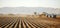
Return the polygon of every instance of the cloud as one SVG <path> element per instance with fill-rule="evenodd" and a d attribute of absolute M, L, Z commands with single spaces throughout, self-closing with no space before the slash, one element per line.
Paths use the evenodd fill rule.
<path fill-rule="evenodd" d="M 0 0 L 0 7 L 18 7 L 22 6 L 29 7 L 49 7 L 60 8 L 60 0 Z"/>

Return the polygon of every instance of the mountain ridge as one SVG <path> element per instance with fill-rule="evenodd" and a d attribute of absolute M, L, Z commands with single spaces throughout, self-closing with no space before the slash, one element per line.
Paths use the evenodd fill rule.
<path fill-rule="evenodd" d="M 4 8 L 0 8 L 0 13 L 6 13 L 4 12 L 8 13 L 12 13 L 10 12 L 17 13 L 23 13 L 21 12 L 27 13 L 31 13 L 35 12 L 40 13 L 44 12 L 48 13 L 52 13 L 56 14 L 54 13 L 60 14 L 60 9 L 59 8 L 55 8 L 47 7 L 2 7 Z"/>

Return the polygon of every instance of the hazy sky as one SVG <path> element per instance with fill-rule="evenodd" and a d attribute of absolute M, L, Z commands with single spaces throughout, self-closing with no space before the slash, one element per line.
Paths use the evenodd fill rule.
<path fill-rule="evenodd" d="M 51 7 L 56 8 L 60 8 L 60 0 L 0 0 L 0 7 L 22 7 L 20 6 L 29 7 Z"/>

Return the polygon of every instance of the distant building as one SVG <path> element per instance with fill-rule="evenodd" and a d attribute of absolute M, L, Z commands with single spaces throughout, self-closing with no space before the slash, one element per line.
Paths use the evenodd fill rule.
<path fill-rule="evenodd" d="M 54 14 L 46 14 L 46 16 L 52 18 L 56 18 L 56 15 Z"/>
<path fill-rule="evenodd" d="M 44 12 L 39 16 L 45 16 L 51 18 L 56 18 L 56 15 L 54 14 L 49 14 L 45 12 Z"/>

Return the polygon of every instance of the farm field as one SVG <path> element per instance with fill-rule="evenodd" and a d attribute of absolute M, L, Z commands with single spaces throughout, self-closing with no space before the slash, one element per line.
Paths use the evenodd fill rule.
<path fill-rule="evenodd" d="M 36 18 L 32 16 L 33 17 L 26 17 L 14 16 L 0 16 L 0 28 L 60 28 L 60 19 L 58 18 L 53 18 L 41 17 Z"/>

